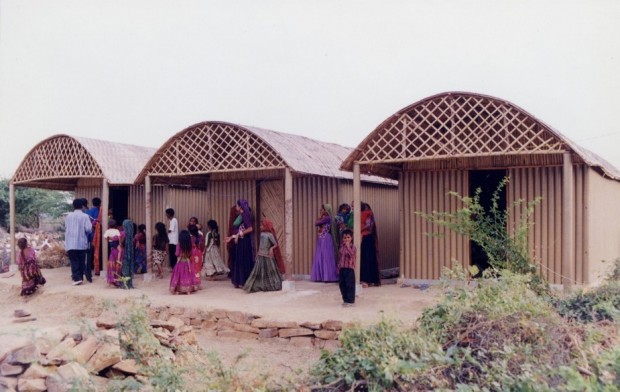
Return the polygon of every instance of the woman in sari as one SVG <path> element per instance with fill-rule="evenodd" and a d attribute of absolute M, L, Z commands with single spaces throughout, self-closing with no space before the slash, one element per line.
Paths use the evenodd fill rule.
<path fill-rule="evenodd" d="M 338 231 L 338 244 L 339 246 L 343 231 L 348 229 L 353 231 L 353 215 L 351 209 L 351 205 L 344 203 L 339 206 L 338 212 L 335 217 L 336 224 Z"/>
<path fill-rule="evenodd" d="M 120 284 L 122 258 L 122 248 L 121 241 L 124 240 L 121 233 L 117 227 L 115 219 L 110 219 L 108 223 L 109 228 L 104 232 L 103 238 L 107 240 L 109 247 L 109 251 L 107 267 L 107 284 L 113 286 L 118 287 Z"/>
<path fill-rule="evenodd" d="M 20 250 L 18 261 L 18 265 L 22 280 L 22 286 L 20 296 L 25 296 L 32 295 L 37 289 L 39 285 L 44 285 L 46 281 L 41 272 L 36 260 L 36 255 L 34 249 L 30 247 L 26 238 L 20 238 L 17 243 L 17 245 Z"/>
<path fill-rule="evenodd" d="M 337 249 L 335 245 L 336 241 L 335 238 L 337 230 L 334 219 L 332 219 L 332 207 L 328 204 L 322 204 L 319 215 L 315 223 L 317 230 L 317 241 L 311 276 L 311 281 L 334 282 L 339 280 L 337 269 Z"/>
<path fill-rule="evenodd" d="M 361 203 L 361 228 L 362 239 L 361 246 L 360 279 L 361 285 L 378 286 L 381 284 L 380 279 L 378 259 L 378 244 L 375 219 L 370 205 L 366 203 Z"/>
<path fill-rule="evenodd" d="M 232 250 L 233 257 L 231 269 L 231 280 L 235 288 L 242 288 L 246 282 L 253 268 L 254 262 L 253 225 L 251 211 L 249 206 L 247 200 L 239 199 L 236 206 L 237 216 L 232 226 L 234 234 L 226 238 L 226 243 L 233 243 Z"/>
<path fill-rule="evenodd" d="M 190 234 L 192 247 L 190 261 L 191 261 L 190 265 L 191 269 L 194 279 L 194 285 L 197 289 L 201 289 L 201 273 L 203 265 L 204 238 L 200 232 L 195 224 L 191 224 L 187 227 Z"/>

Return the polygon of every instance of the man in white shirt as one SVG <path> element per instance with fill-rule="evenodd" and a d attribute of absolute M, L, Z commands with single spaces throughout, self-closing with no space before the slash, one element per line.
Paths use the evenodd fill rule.
<path fill-rule="evenodd" d="M 75 199 L 73 202 L 74 211 L 66 216 L 65 221 L 65 246 L 71 265 L 71 273 L 73 285 L 78 285 L 82 284 L 86 270 L 86 254 L 88 247 L 88 237 L 92 230 L 92 225 L 89 216 L 82 211 L 83 201 L 80 199 Z"/>
<path fill-rule="evenodd" d="M 178 222 L 175 217 L 175 212 L 173 208 L 169 208 L 165 210 L 166 216 L 169 221 L 168 235 L 169 241 L 169 256 L 170 268 L 173 270 L 177 262 L 176 249 L 178 242 L 179 231 L 178 228 Z"/>

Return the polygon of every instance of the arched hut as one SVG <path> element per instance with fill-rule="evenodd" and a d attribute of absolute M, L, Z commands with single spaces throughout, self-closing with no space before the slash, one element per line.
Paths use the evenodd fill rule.
<path fill-rule="evenodd" d="M 449 92 L 428 97 L 402 109 L 389 117 L 367 136 L 342 164 L 344 170 L 369 173 L 398 179 L 402 217 L 399 221 L 401 236 L 400 271 L 408 279 L 439 279 L 441 268 L 457 261 L 468 267 L 477 256 L 475 247 L 465 238 L 443 231 L 444 237 L 429 236 L 425 233 L 442 231 L 416 215 L 416 211 L 427 213 L 438 211 L 454 212 L 459 206 L 448 192 L 455 191 L 462 195 L 471 195 L 480 186 L 490 193 L 504 176 L 509 177 L 509 182 L 502 197 L 504 206 L 511 206 L 514 201 L 521 199 L 528 201 L 540 196 L 543 200 L 535 208 L 529 235 L 530 254 L 539 265 L 541 273 L 552 283 L 591 285 L 601 278 L 604 267 L 603 260 L 612 260 L 620 256 L 620 207 L 620 172 L 606 161 L 572 142 L 558 132 L 510 102 L 485 95 L 460 92 Z"/>
<path fill-rule="evenodd" d="M 273 219 L 287 266 L 287 274 L 309 275 L 315 246 L 314 222 L 321 204 L 330 202 L 336 210 L 339 203 L 351 201 L 353 190 L 351 173 L 340 170 L 341 161 L 351 152 L 349 148 L 304 137 L 258 128 L 223 122 L 207 121 L 190 126 L 173 136 L 161 146 L 145 166 L 137 181 L 145 184 L 147 228 L 152 228 L 155 221 L 163 219 L 165 207 L 175 208 L 179 222 L 185 222 L 196 208 L 207 205 L 208 214 L 200 220 L 213 219 L 219 222 L 222 232 L 227 230 L 230 207 L 240 198 L 248 199 L 256 220 L 263 215 Z M 376 214 L 381 217 L 379 229 L 385 239 L 382 268 L 396 267 L 398 258 L 395 230 L 387 223 L 397 219 L 397 193 L 395 181 L 373 176 L 362 176 L 362 194 L 373 206 Z M 163 185 L 171 188 L 200 190 L 199 194 L 192 196 L 180 192 L 175 200 L 169 199 L 162 203 L 157 195 L 152 194 L 155 185 Z"/>
<path fill-rule="evenodd" d="M 16 170 L 10 181 L 10 214 L 11 248 L 15 250 L 15 213 L 14 190 L 16 186 L 75 192 L 76 197 L 83 197 L 89 200 L 96 196 L 102 198 L 102 211 L 107 211 L 109 207 L 113 208 L 117 218 L 121 220 L 131 215 L 131 199 L 135 191 L 134 180 L 156 149 L 94 139 L 58 134 L 41 141 L 29 151 Z M 107 214 L 103 214 L 103 227 L 107 227 Z M 103 247 L 105 264 L 107 248 Z M 15 256 L 12 251 L 12 264 Z"/>

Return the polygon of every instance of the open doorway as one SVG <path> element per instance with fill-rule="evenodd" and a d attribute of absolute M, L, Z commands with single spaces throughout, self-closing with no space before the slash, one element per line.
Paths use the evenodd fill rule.
<path fill-rule="evenodd" d="M 109 189 L 109 207 L 112 211 L 112 216 L 115 221 L 120 225 L 124 220 L 128 218 L 128 211 L 129 189 L 128 187 L 115 187 Z"/>
<path fill-rule="evenodd" d="M 486 212 L 490 211 L 492 204 L 492 197 L 501 181 L 506 177 L 506 170 L 478 170 L 469 172 L 469 195 L 474 196 L 478 187 L 481 190 L 479 202 Z M 479 244 L 470 240 L 470 265 L 478 267 L 478 273 L 473 276 L 478 278 L 485 269 L 489 267 L 489 257 Z M 505 211 L 506 207 L 506 190 L 504 187 L 500 194 L 497 202 L 499 211 Z"/>

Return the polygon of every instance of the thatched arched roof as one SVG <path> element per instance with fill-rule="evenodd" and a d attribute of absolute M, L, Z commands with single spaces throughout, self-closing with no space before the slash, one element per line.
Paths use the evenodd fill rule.
<path fill-rule="evenodd" d="M 260 128 L 215 121 L 206 121 L 191 126 L 177 133 L 161 146 L 145 166 L 136 182 L 142 182 L 147 175 L 151 176 L 153 183 L 162 183 L 200 186 L 202 182 L 209 180 L 267 178 L 281 178 L 284 168 L 289 168 L 294 175 L 316 175 L 352 179 L 351 173 L 340 170 L 340 164 L 352 149 L 335 144 L 323 142 L 301 136 L 277 132 Z M 386 183 L 385 179 L 365 177 L 366 180 Z"/>
<path fill-rule="evenodd" d="M 597 155 L 579 146 L 552 128 L 512 103 L 485 95 L 463 92 L 446 92 L 426 98 L 404 108 L 389 117 L 364 139 L 359 145 L 344 161 L 341 169 L 352 171 L 354 163 L 359 163 L 362 171 L 394 178 L 405 165 L 410 168 L 428 167 L 428 161 L 442 161 L 443 167 L 477 167 L 482 157 L 488 158 L 485 164 L 505 167 L 517 164 L 528 165 L 538 165 L 544 162 L 561 162 L 561 154 L 570 150 L 575 158 L 597 169 L 603 174 L 616 180 L 620 179 L 620 171 Z"/>
<path fill-rule="evenodd" d="M 101 140 L 58 134 L 43 140 L 30 150 L 18 167 L 11 180 L 15 185 L 60 190 L 74 190 L 80 179 L 101 179 L 106 178 L 110 185 L 132 185 L 140 171 L 156 149 Z"/>

